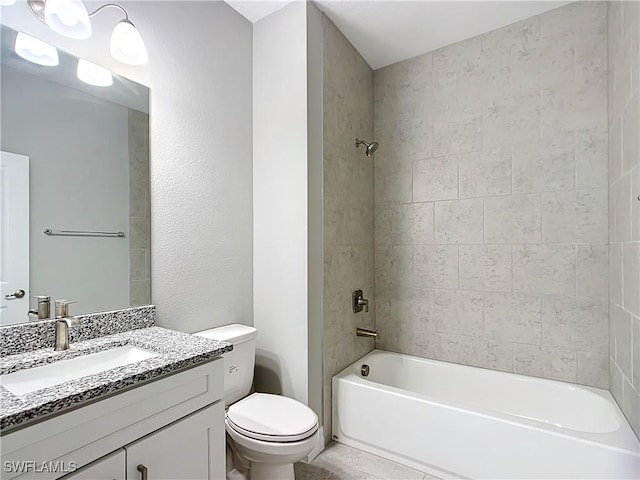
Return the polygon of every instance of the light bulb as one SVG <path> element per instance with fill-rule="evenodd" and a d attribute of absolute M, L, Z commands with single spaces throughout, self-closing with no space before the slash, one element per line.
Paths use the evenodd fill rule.
<path fill-rule="evenodd" d="M 55 66 L 59 64 L 59 59 L 57 49 L 51 45 L 21 32 L 18 32 L 15 43 L 15 52 L 24 59 L 36 64 L 46 66 Z"/>
<path fill-rule="evenodd" d="M 119 61 L 127 64 L 136 65 L 142 65 L 148 62 L 147 52 L 142 38 L 140 34 L 133 24 L 127 20 L 123 20 L 117 24 L 112 33 L 110 44 L 110 52 L 113 57 Z"/>
<path fill-rule="evenodd" d="M 71 38 L 80 39 L 88 38 L 91 34 L 91 23 L 86 8 L 81 0 L 45 0 L 44 16 L 47 25 L 55 31 L 60 34 Z"/>
<path fill-rule="evenodd" d="M 77 78 L 88 84 L 101 87 L 109 86 L 113 84 L 113 80 L 111 72 L 107 69 L 87 61 L 83 59 L 79 59 L 77 69 Z"/>

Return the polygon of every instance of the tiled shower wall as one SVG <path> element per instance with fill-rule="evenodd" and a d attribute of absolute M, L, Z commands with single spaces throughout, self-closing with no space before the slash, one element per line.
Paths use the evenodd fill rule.
<path fill-rule="evenodd" d="M 327 17 L 323 15 L 323 91 L 324 209 L 324 294 L 323 305 L 324 327 L 324 416 L 325 440 L 329 441 L 331 429 L 331 377 L 374 348 L 374 341 L 355 336 L 355 327 L 374 328 L 374 231 L 373 160 L 365 156 L 363 147 L 355 148 L 355 137 L 371 141 L 373 134 L 373 72 L 350 43 Z M 351 291 L 361 288 L 370 303 L 369 313 L 353 314 L 351 306 Z"/>
<path fill-rule="evenodd" d="M 379 348 L 454 362 L 602 387 L 608 387 L 607 60 L 607 8 L 604 2 L 578 2 L 374 72 L 375 135 L 381 146 L 375 160 L 376 326 L 380 333 Z"/>
<path fill-rule="evenodd" d="M 640 2 L 609 2 L 609 208 L 611 341 L 610 346 L 610 385 L 612 393 L 624 412 L 637 435 L 640 436 L 640 149 Z"/>

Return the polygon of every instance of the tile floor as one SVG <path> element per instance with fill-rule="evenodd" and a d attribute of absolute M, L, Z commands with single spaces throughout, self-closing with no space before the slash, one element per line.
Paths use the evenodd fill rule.
<path fill-rule="evenodd" d="M 433 480 L 438 478 L 371 454 L 337 443 L 331 443 L 311 464 L 297 463 L 295 467 L 296 480 Z"/>

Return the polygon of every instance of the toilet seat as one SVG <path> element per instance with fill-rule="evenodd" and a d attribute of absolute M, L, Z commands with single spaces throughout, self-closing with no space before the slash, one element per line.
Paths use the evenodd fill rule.
<path fill-rule="evenodd" d="M 316 414 L 307 406 L 293 399 L 278 395 L 255 393 L 230 406 L 227 412 L 227 425 L 237 433 L 252 439 L 268 442 L 296 442 L 311 437 L 318 429 L 318 419 Z"/>

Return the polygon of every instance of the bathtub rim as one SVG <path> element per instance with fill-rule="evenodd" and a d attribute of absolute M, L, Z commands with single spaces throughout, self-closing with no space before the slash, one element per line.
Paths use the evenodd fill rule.
<path fill-rule="evenodd" d="M 376 390 L 382 390 L 393 394 L 416 399 L 432 405 L 436 405 L 454 410 L 481 416 L 493 418 L 501 422 L 525 427 L 559 436 L 568 437 L 587 443 L 594 444 L 624 453 L 636 456 L 640 463 L 640 441 L 636 436 L 612 395 L 608 390 L 555 380 L 477 367 L 382 350 L 375 349 L 360 358 L 332 377 L 332 390 L 336 389 L 333 383 L 340 380 L 360 385 L 365 388 Z M 359 374 L 360 363 L 369 357 L 390 355 L 413 359 L 426 363 L 446 364 L 448 366 L 467 369 L 474 369 L 497 374 L 537 380 L 544 383 L 548 382 L 580 388 L 599 396 L 612 404 L 618 418 L 620 426 L 616 431 L 602 433 L 586 432 L 557 426 L 537 420 L 479 407 L 472 408 L 455 402 L 447 402 L 436 397 L 423 394 L 366 379 Z M 332 392 L 332 414 L 336 413 L 336 408 Z"/>

